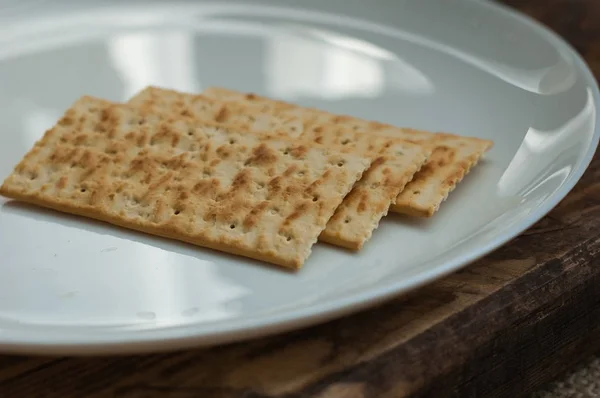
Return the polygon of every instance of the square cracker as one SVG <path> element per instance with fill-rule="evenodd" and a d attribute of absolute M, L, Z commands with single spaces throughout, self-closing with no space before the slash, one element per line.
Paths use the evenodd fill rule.
<path fill-rule="evenodd" d="M 306 109 L 319 116 L 313 119 L 311 123 L 312 128 L 319 126 L 342 126 L 358 132 L 400 138 L 423 145 L 431 145 L 433 152 L 430 158 L 396 199 L 390 210 L 394 212 L 415 216 L 430 217 L 438 210 L 441 204 L 455 187 L 493 146 L 492 141 L 471 137 L 460 136 L 444 133 L 435 133 L 407 128 L 401 128 L 381 123 L 344 115 L 337 115 L 311 108 L 303 108 L 287 102 L 219 87 L 210 87 L 203 94 L 209 97 L 226 101 L 240 101 L 247 104 L 253 104 L 264 109 L 276 109 L 289 112 L 295 109 Z"/>
<path fill-rule="evenodd" d="M 332 148 L 347 153 L 353 153 L 370 158 L 373 163 L 333 215 L 319 239 L 326 242 L 354 250 L 360 250 L 371 237 L 381 218 L 387 214 L 389 207 L 426 160 L 430 152 L 427 148 L 390 137 L 381 137 L 356 133 L 348 129 L 337 128 L 335 132 L 327 132 L 333 127 L 329 125 L 313 130 L 304 127 L 313 117 L 310 113 L 301 109 L 281 110 L 264 110 L 234 102 L 217 101 L 202 95 L 196 95 L 153 87 L 148 87 L 128 101 L 132 105 L 153 107 L 157 113 L 174 117 L 181 115 L 189 115 L 199 121 L 207 120 L 220 122 L 227 126 L 243 127 L 249 131 L 270 134 L 284 133 L 305 142 L 309 140 L 311 146 Z"/>
<path fill-rule="evenodd" d="M 112 103 L 88 96 L 80 98 L 26 155 L 0 187 L 1 195 L 62 211 L 98 219 L 122 226 L 268 262 L 295 269 L 300 268 L 311 253 L 311 248 L 338 206 L 370 164 L 369 160 L 359 156 L 298 144 L 290 140 L 263 137 L 208 123 L 200 123 L 180 117 L 176 120 L 167 120 L 147 109 Z"/>

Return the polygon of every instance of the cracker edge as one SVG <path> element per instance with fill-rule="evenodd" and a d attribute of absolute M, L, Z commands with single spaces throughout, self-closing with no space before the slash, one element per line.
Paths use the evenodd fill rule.
<path fill-rule="evenodd" d="M 422 153 L 422 158 L 418 163 L 414 163 L 411 167 L 407 168 L 404 175 L 404 183 L 400 185 L 398 194 L 391 200 L 390 205 L 377 221 L 376 227 L 369 231 L 369 234 L 364 236 L 359 240 L 349 240 L 343 239 L 334 233 L 328 234 L 325 233 L 327 229 L 326 227 L 319 236 L 319 241 L 355 251 L 360 251 L 366 243 L 370 241 L 380 224 L 382 219 L 388 215 L 398 196 L 412 180 L 416 174 L 428 160 L 431 150 L 428 150 L 428 147 L 423 147 Z"/>
<path fill-rule="evenodd" d="M 494 145 L 493 141 L 472 137 L 460 136 L 461 138 L 478 140 L 484 145 L 483 150 L 472 154 L 471 156 L 458 163 L 453 175 L 454 178 L 453 183 L 448 186 L 447 189 L 443 190 L 438 198 L 437 204 L 427 207 L 420 207 L 414 204 L 402 205 L 395 203 L 390 207 L 390 211 L 396 213 L 414 217 L 427 218 L 431 218 L 439 209 L 444 201 L 445 202 L 450 194 L 476 165 L 484 158 L 485 154 L 491 150 Z M 434 144 L 434 148 L 440 145 Z M 439 133 L 447 136 L 449 134 Z M 414 175 L 419 176 L 418 173 Z"/>

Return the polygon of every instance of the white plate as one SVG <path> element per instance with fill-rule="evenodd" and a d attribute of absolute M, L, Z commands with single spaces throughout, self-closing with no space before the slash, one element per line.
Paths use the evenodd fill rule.
<path fill-rule="evenodd" d="M 497 143 L 489 155 L 456 190 L 434 218 L 420 221 L 389 215 L 362 252 L 354 255 L 319 243 L 302 271 L 295 275 L 239 258 L 70 216 L 0 200 L 0 350 L 66 354 L 148 351 L 226 342 L 296 328 L 344 314 L 414 288 L 456 270 L 513 238 L 548 212 L 571 189 L 589 163 L 598 143 L 596 112 L 599 94 L 592 75 L 578 56 L 556 36 L 527 19 L 489 2 L 462 0 L 365 1 L 361 0 L 310 1 L 278 0 L 224 2 L 74 1 L 11 0 L 0 15 L 0 173 L 2 180 L 22 156 L 79 96 L 88 94 L 121 101 L 150 84 L 198 92 L 213 84 L 256 92 L 334 111 L 429 130 L 441 130 L 492 139 Z"/>

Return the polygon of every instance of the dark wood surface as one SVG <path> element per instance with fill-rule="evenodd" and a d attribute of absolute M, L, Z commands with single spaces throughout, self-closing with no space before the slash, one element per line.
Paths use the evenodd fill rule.
<path fill-rule="evenodd" d="M 600 159 L 596 158 L 574 191 L 546 218 L 515 240 L 464 270 L 411 294 L 371 310 L 301 331 L 223 347 L 167 354 L 110 358 L 40 358 L 0 356 L 0 397 L 177 397 L 237 398 L 282 397 L 356 398 L 379 397 L 515 397 L 528 395 L 600 347 L 600 167 Z M 600 66 L 600 0 L 511 0 L 506 2 L 548 25 L 572 43 L 599 75 Z"/>

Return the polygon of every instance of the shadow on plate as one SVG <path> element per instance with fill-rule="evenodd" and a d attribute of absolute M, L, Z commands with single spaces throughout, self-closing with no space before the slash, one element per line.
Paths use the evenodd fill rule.
<path fill-rule="evenodd" d="M 252 265 L 261 266 L 287 273 L 295 272 L 289 269 L 264 262 L 211 249 L 176 240 L 148 234 L 94 219 L 62 212 L 17 201 L 11 200 L 0 207 L 0 213 L 6 213 L 57 224 L 65 227 L 87 231 L 95 234 L 108 235 L 151 246 L 167 251 L 194 257 L 200 260 L 207 261 L 203 256 L 203 251 L 209 251 L 224 257 L 230 261 L 241 261 L 248 262 Z"/>

